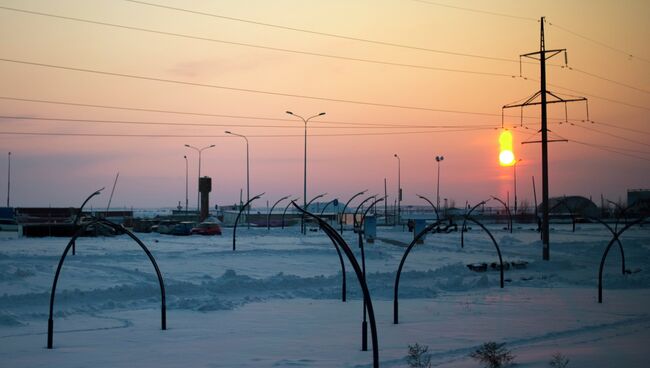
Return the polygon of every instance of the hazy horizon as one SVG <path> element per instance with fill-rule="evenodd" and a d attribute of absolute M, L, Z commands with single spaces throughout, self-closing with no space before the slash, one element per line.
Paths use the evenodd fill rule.
<path fill-rule="evenodd" d="M 217 145 L 202 152 L 201 174 L 212 177 L 211 207 L 238 203 L 241 189 L 246 198 L 246 147 L 244 139 L 224 134 L 224 130 L 248 136 L 250 152 L 250 196 L 266 192 L 261 204 L 290 194 L 294 198 L 303 196 L 304 125 L 300 119 L 286 114 L 287 109 L 305 117 L 327 112 L 308 123 L 307 198 L 328 192 L 326 199 L 346 200 L 361 190 L 383 195 L 386 178 L 390 205 L 396 198 L 398 163 L 394 153 L 400 156 L 404 205 L 426 205 L 416 194 L 435 200 L 438 178 L 436 156 L 440 155 L 440 197 L 456 201 L 457 207 L 495 196 L 513 199 L 513 168 L 498 165 L 502 106 L 528 98 L 539 90 L 539 62 L 524 58 L 520 75 L 519 55 L 539 51 L 541 15 L 546 17 L 546 49 L 568 49 L 568 68 L 564 68 L 564 53 L 547 60 L 547 88 L 565 98 L 587 96 L 589 116 L 583 102 L 549 105 L 550 139 L 568 139 L 549 144 L 550 196 L 575 195 L 626 201 L 626 190 L 650 188 L 650 159 L 648 115 L 650 108 L 650 21 L 650 1 L 496 1 L 492 2 L 362 1 L 303 2 L 294 0 L 234 2 L 151 0 L 150 4 L 128 1 L 94 2 L 0 1 L 0 77 L 0 201 L 7 203 L 7 152 L 11 152 L 11 207 L 76 206 L 98 188 L 107 187 L 102 196 L 93 200 L 94 207 L 106 206 L 116 173 L 120 176 L 110 207 L 167 208 L 185 203 L 185 155 L 189 172 L 189 207 L 196 207 L 198 154 L 184 144 L 200 147 Z M 505 110 L 504 126 L 513 133 L 513 151 L 517 160 L 517 201 L 533 202 L 532 176 L 541 202 L 540 145 L 520 143 L 539 140 L 539 107 Z"/>

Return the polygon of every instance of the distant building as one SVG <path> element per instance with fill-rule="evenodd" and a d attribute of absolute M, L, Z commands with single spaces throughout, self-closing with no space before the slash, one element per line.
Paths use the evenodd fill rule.
<path fill-rule="evenodd" d="M 631 207 L 641 202 L 650 202 L 650 189 L 632 189 L 627 191 L 627 206 Z"/>
<path fill-rule="evenodd" d="M 561 197 L 549 198 L 549 213 L 556 215 L 569 215 L 572 217 L 576 216 L 585 217 L 598 217 L 600 213 L 598 207 L 590 199 L 580 196 L 565 196 Z M 540 205 L 538 209 L 541 213 L 542 206 Z"/>
<path fill-rule="evenodd" d="M 639 215 L 650 215 L 650 189 L 638 189 L 634 190 L 627 190 L 627 205 L 631 213 Z"/>

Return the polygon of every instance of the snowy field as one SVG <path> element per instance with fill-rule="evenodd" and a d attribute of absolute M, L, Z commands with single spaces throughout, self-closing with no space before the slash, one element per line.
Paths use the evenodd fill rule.
<path fill-rule="evenodd" d="M 153 253 L 163 275 L 167 294 L 167 331 L 160 330 L 160 291 L 152 265 L 137 244 L 127 237 L 83 238 L 77 242 L 77 255 L 67 257 L 57 288 L 54 310 L 54 350 L 46 349 L 49 300 L 54 273 L 68 238 L 0 238 L 0 367 L 372 367 L 372 349 L 361 351 L 362 301 L 357 279 L 346 260 L 348 301 L 341 302 L 342 275 L 339 259 L 328 237 L 321 231 L 300 235 L 298 226 L 286 230 L 238 227 L 237 251 L 232 252 L 232 228 L 225 228 L 223 237 L 178 237 L 155 234 L 137 234 Z M 400 324 L 393 324 L 393 288 L 396 269 L 412 234 L 399 228 L 378 228 L 378 241 L 366 245 L 367 276 L 377 320 L 380 367 L 405 367 L 408 344 L 428 345 L 434 367 L 479 367 L 467 354 L 486 341 L 505 342 L 513 352 L 518 367 L 547 367 L 553 353 L 561 353 L 570 359 L 569 367 L 649 367 L 650 359 L 650 227 L 633 227 L 622 236 L 629 275 L 621 275 L 621 256 L 617 247 L 612 248 L 604 270 L 604 304 L 597 303 L 598 267 L 603 252 L 612 235 L 601 225 L 580 225 L 574 234 L 569 225 L 551 225 L 551 261 L 542 261 L 540 236 L 527 225 L 518 226 L 513 234 L 491 226 L 506 261 L 529 261 L 527 268 L 507 270 L 505 288 L 499 288 L 499 271 L 472 272 L 465 265 L 469 263 L 499 261 L 489 237 L 475 226 L 466 236 L 464 249 L 460 247 L 460 233 L 428 235 L 424 244 L 413 249 L 405 265 L 400 284 Z M 356 234 L 346 230 L 344 236 L 359 258 Z"/>

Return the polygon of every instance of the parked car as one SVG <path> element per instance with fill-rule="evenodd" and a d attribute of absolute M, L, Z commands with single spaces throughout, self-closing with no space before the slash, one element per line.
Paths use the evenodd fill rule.
<path fill-rule="evenodd" d="M 0 231 L 5 232 L 14 232 L 21 236 L 23 231 L 22 225 L 19 225 L 15 219 L 5 218 L 0 218 Z"/>
<path fill-rule="evenodd" d="M 191 229 L 191 233 L 193 234 L 206 235 L 222 235 L 221 227 L 218 223 L 210 222 L 204 222 L 199 224 L 195 227 Z"/>
<path fill-rule="evenodd" d="M 157 225 L 153 225 L 151 228 L 152 232 L 157 232 L 161 234 L 171 234 L 172 231 L 178 222 L 177 221 L 163 220 L 165 221 L 160 221 Z"/>
<path fill-rule="evenodd" d="M 172 229 L 170 234 L 173 235 L 191 235 L 191 231 L 195 224 L 196 223 L 190 222 L 180 222 L 175 225 Z"/>

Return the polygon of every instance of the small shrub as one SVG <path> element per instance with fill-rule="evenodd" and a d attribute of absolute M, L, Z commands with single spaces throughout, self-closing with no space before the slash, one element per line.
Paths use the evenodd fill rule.
<path fill-rule="evenodd" d="M 407 362 L 409 367 L 418 368 L 430 368 L 431 366 L 430 360 L 431 358 L 429 354 L 427 354 L 428 350 L 428 346 L 415 343 L 415 345 L 408 345 L 408 351 Z"/>
<path fill-rule="evenodd" d="M 569 363 L 569 359 L 561 353 L 555 353 L 552 358 L 552 359 L 549 363 L 550 367 L 555 368 L 565 368 L 567 367 Z"/>
<path fill-rule="evenodd" d="M 514 356 L 509 350 L 505 348 L 505 343 L 487 342 L 482 345 L 476 350 L 470 354 L 470 357 L 482 363 L 489 368 L 497 368 L 504 367 L 513 362 Z"/>

